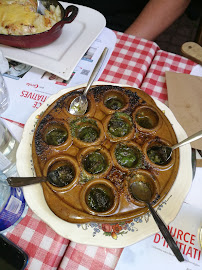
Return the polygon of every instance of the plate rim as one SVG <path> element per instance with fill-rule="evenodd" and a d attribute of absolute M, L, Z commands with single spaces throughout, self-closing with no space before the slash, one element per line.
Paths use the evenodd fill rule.
<path fill-rule="evenodd" d="M 77 224 L 70 223 L 60 219 L 50 210 L 45 201 L 42 188 L 40 184 L 32 186 L 23 187 L 24 196 L 29 206 L 35 214 L 39 217 L 57 233 L 63 237 L 78 243 L 110 248 L 122 248 L 135 243 L 159 231 L 159 230 L 152 218 L 147 223 L 145 218 L 144 224 L 138 224 L 137 226 L 140 231 L 132 232 L 128 232 L 128 235 L 115 240 L 111 238 L 98 234 L 94 238 L 92 235 L 92 230 L 84 225 L 83 227 L 83 231 L 81 231 L 81 226 L 77 226 Z M 180 156 L 180 161 L 178 174 L 174 183 L 171 189 L 164 200 L 165 202 L 160 214 L 166 224 L 169 224 L 177 215 L 188 192 L 191 186 L 192 180 L 191 153 L 191 147 L 189 144 L 179 148 Z M 61 90 L 56 94 L 48 98 L 45 103 L 30 116 L 25 125 L 20 144 L 16 154 L 17 159 L 16 164 L 18 172 L 20 176 L 27 176 L 25 162 L 32 162 L 25 154 L 25 144 L 27 143 L 30 148 L 30 141 L 31 137 L 30 132 L 33 132 L 34 125 L 33 121 L 43 111 L 56 99 L 68 92 L 84 86 L 87 84 L 77 85 L 77 86 Z M 169 108 L 161 102 L 153 98 L 159 108 L 164 111 L 167 117 L 172 124 L 178 140 L 182 140 L 186 138 L 187 134 L 178 122 Z M 94 83 L 93 85 L 114 85 L 122 87 L 132 87 L 128 85 L 108 83 L 99 81 Z M 176 190 L 180 186 L 182 195 L 176 194 Z M 34 196 L 39 193 L 38 201 L 34 201 Z M 181 165 L 186 163 L 185 170 Z M 29 140 L 27 139 L 27 135 L 29 135 Z"/>

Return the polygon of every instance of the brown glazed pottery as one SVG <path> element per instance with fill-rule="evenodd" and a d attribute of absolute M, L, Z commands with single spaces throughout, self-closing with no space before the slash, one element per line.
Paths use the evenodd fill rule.
<path fill-rule="evenodd" d="M 130 87 L 125 87 L 105 85 L 91 87 L 88 94 L 89 107 L 85 115 L 79 117 L 68 114 L 68 107 L 72 99 L 84 90 L 78 89 L 62 95 L 49 106 L 40 117 L 35 130 L 32 145 L 32 154 L 35 171 L 37 176 L 47 176 L 50 172 L 58 184 L 46 182 L 41 183 L 45 199 L 49 207 L 59 218 L 72 223 L 84 223 L 88 222 L 113 223 L 130 220 L 147 212 L 148 208 L 142 203 L 134 199 L 131 193 L 130 186 L 134 181 L 143 181 L 150 187 L 153 193 L 151 205 L 156 206 L 164 199 L 175 181 L 179 165 L 179 150 L 175 150 L 170 160 L 166 164 L 158 165 L 158 156 L 151 151 L 153 146 L 161 144 L 166 145 L 173 145 L 177 143 L 177 139 L 171 124 L 165 115 L 156 105 L 153 99 L 143 91 Z"/>

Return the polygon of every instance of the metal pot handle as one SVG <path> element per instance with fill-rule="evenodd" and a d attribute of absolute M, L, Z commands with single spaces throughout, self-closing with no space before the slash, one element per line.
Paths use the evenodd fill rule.
<path fill-rule="evenodd" d="M 65 10 L 65 15 L 62 21 L 65 23 L 71 23 L 76 17 L 78 13 L 78 9 L 79 10 L 76 6 L 73 5 L 68 6 Z"/>

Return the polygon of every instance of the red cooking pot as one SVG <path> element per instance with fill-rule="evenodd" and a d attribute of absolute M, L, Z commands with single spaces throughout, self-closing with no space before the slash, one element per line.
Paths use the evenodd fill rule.
<path fill-rule="evenodd" d="M 0 34 L 0 43 L 6 45 L 14 47 L 24 48 L 28 48 L 39 47 L 50 44 L 54 41 L 61 35 L 64 24 L 68 24 L 72 22 L 74 20 L 78 13 L 78 9 L 76 6 L 72 5 L 68 6 L 65 10 L 63 7 L 60 3 L 54 0 L 50 1 L 44 1 L 44 6 L 47 7 L 47 3 L 49 4 L 48 5 L 52 4 L 55 6 L 59 5 L 59 6 L 61 10 L 61 17 L 62 19 L 58 22 L 50 29 L 44 32 L 35 34 L 27 35 L 10 35 Z"/>

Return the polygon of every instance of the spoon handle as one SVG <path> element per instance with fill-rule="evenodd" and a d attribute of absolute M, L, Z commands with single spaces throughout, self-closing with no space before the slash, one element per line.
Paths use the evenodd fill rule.
<path fill-rule="evenodd" d="M 89 89 L 94 80 L 100 69 L 103 61 L 108 51 L 108 49 L 106 46 L 102 53 L 91 75 L 89 80 L 88 81 L 87 85 L 83 93 L 86 96 Z"/>
<path fill-rule="evenodd" d="M 201 138 L 202 138 L 202 130 L 201 130 L 196 133 L 190 136 L 184 140 L 175 145 L 171 147 L 172 149 L 173 150 L 188 143 L 192 142 Z"/>
<path fill-rule="evenodd" d="M 179 261 L 181 262 L 185 260 L 184 259 L 180 251 L 180 250 L 177 245 L 170 233 L 168 229 L 159 216 L 152 206 L 151 207 L 150 203 L 147 203 L 149 209 L 153 217 L 161 232 L 168 244 L 171 249 L 178 260 Z"/>
<path fill-rule="evenodd" d="M 42 15 L 46 14 L 45 13 L 46 7 L 42 4 L 41 0 L 37 0 L 37 13 L 38 13 Z"/>
<path fill-rule="evenodd" d="M 9 185 L 9 186 L 14 187 L 20 187 L 28 185 L 35 184 L 47 181 L 47 178 L 45 177 L 9 177 L 8 176 L 7 181 Z"/>

